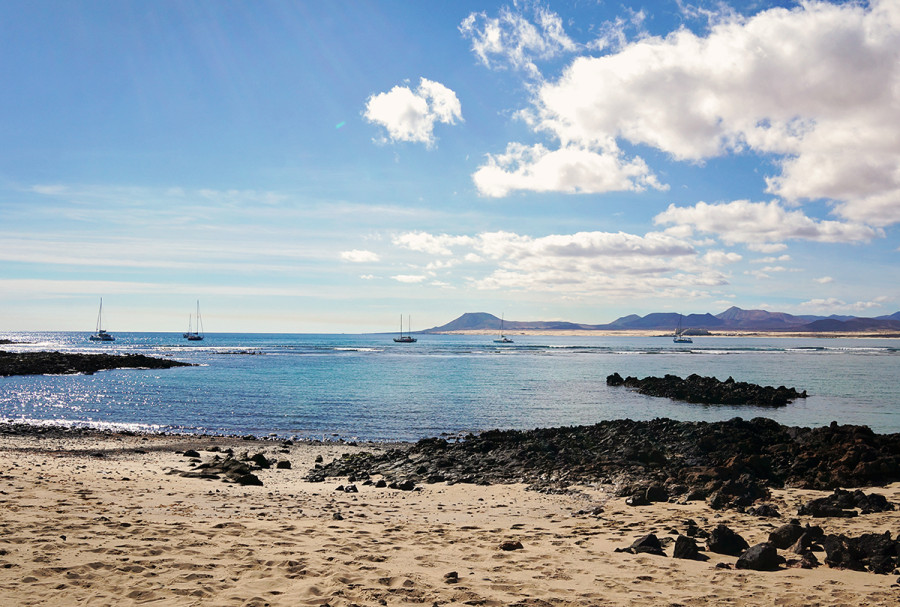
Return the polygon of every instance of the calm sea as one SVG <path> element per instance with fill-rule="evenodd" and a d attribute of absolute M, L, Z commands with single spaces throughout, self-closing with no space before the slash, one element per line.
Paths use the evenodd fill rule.
<path fill-rule="evenodd" d="M 576 337 L 514 336 L 514 345 L 495 345 L 490 336 L 419 336 L 415 344 L 394 344 L 391 335 L 211 334 L 203 342 L 186 342 L 180 334 L 117 333 L 115 343 L 97 344 L 87 340 L 87 333 L 13 333 L 0 337 L 32 343 L 2 347 L 9 350 L 48 350 L 145 354 L 191 362 L 199 366 L 156 371 L 118 370 L 78 376 L 33 376 L 0 378 L 0 419 L 142 430 L 359 440 L 408 440 L 498 428 L 514 429 L 583 424 L 622 418 L 645 420 L 659 417 L 712 421 L 765 416 L 787 425 L 820 426 L 832 422 L 867 425 L 881 433 L 900 432 L 900 339 L 824 339 L 697 337 L 694 344 L 673 344 L 670 337 Z M 808 391 L 809 397 L 779 409 L 695 405 L 639 395 L 624 388 L 609 388 L 604 379 L 613 372 L 638 376 L 694 373 Z"/>

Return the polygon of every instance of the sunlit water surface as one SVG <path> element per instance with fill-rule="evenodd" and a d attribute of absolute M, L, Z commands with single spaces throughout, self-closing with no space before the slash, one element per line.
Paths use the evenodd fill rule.
<path fill-rule="evenodd" d="M 0 337 L 27 343 L 1 347 L 16 351 L 53 350 L 80 352 L 139 353 L 191 362 L 199 366 L 161 370 L 115 370 L 76 376 L 25 376 L 0 378 L 0 419 L 147 430 L 334 439 L 405 440 L 497 428 L 514 429 L 583 424 L 622 418 L 645 420 L 661 417 L 694 421 L 714 421 L 765 416 L 787 425 L 820 426 L 832 422 L 867 425 L 877 432 L 900 432 L 900 389 L 896 377 L 900 362 L 900 339 L 826 339 L 697 337 L 694 344 L 673 344 L 670 337 L 572 337 L 514 336 L 514 345 L 495 345 L 491 337 L 422 335 L 415 344 L 394 344 L 390 335 L 212 334 L 201 342 L 186 342 L 180 334 L 117 333 L 115 343 L 90 343 L 85 333 L 7 333 Z M 692 373 L 808 391 L 809 397 L 782 408 L 703 406 L 644 396 L 624 388 L 606 386 L 606 376 L 614 372 L 641 377 L 671 373 L 684 377 Z"/>

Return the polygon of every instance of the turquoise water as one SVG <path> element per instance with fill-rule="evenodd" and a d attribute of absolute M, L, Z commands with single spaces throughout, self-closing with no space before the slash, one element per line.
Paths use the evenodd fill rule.
<path fill-rule="evenodd" d="M 900 432 L 900 389 L 896 377 L 900 362 L 900 339 L 821 339 L 698 337 L 693 344 L 673 344 L 670 337 L 574 337 L 514 336 L 514 345 L 495 345 L 490 336 L 419 336 L 416 344 L 394 344 L 391 335 L 212 334 L 201 342 L 186 342 L 180 334 L 116 333 L 116 343 L 90 343 L 86 333 L 0 333 L 0 337 L 33 343 L 3 347 L 10 350 L 48 350 L 147 354 L 195 363 L 200 366 L 161 370 L 113 370 L 86 376 L 35 376 L 0 378 L 0 419 L 149 430 L 333 439 L 406 440 L 498 428 L 515 429 L 595 423 L 603 420 L 668 418 L 713 421 L 764 416 L 788 425 L 819 426 L 832 422 L 867 425 L 877 432 Z M 638 376 L 694 373 L 808 391 L 810 397 L 779 409 L 695 405 L 642 396 L 623 388 L 608 388 L 604 378 L 614 372 Z"/>

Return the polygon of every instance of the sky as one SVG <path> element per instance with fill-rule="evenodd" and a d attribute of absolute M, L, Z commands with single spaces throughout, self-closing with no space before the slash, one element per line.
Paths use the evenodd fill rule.
<path fill-rule="evenodd" d="M 418 330 L 443 324 L 466 312 L 488 312 L 513 320 L 562 320 L 600 325 L 632 312 L 718 313 L 732 306 L 800 314 L 878 316 L 900 311 L 900 2 L 614 0 L 472 2 L 159 0 L 7 0 L 0 13 L 0 331 L 93 330 L 101 296 L 107 331 L 184 331 L 199 300 L 206 332 L 373 332 L 397 330 L 401 314 Z"/>

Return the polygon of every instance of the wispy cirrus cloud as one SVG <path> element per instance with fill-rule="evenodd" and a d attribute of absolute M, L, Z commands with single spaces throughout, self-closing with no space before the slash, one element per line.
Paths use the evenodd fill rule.
<path fill-rule="evenodd" d="M 510 68 L 523 71 L 533 77 L 539 76 L 540 72 L 535 62 L 553 58 L 575 50 L 578 46 L 565 32 L 561 18 L 555 13 L 540 5 L 532 5 L 531 14 L 526 15 L 509 7 L 502 7 L 497 17 L 488 16 L 485 12 L 471 13 L 460 24 L 459 29 L 463 36 L 472 41 L 472 51 L 485 66 L 496 69 Z"/>

